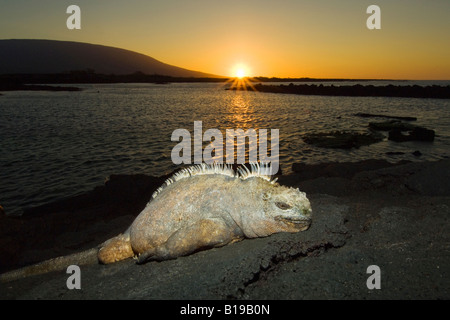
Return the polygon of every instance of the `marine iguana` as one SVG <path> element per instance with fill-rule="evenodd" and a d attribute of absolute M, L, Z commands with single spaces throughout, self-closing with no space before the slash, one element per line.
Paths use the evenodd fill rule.
<path fill-rule="evenodd" d="M 279 185 L 272 177 L 270 164 L 262 163 L 250 163 L 250 169 L 245 166 L 238 167 L 236 172 L 228 165 L 215 164 L 211 165 L 202 164 L 185 168 L 177 172 L 152 194 L 152 198 L 130 226 L 124 233 L 110 239 L 95 248 L 71 255 L 52 259 L 0 275 L 0 280 L 4 282 L 31 275 L 66 269 L 71 264 L 79 265 L 97 263 L 107 264 L 133 257 L 140 263 L 152 260 L 162 261 L 190 254 L 200 250 L 221 246 L 248 238 L 265 237 L 278 232 L 297 232 L 306 230 L 310 227 L 312 210 L 305 193 L 293 188 Z"/>

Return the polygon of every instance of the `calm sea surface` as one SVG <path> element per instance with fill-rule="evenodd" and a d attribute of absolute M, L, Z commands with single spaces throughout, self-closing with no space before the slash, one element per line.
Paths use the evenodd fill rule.
<path fill-rule="evenodd" d="M 171 150 L 178 143 L 171 141 L 172 131 L 181 128 L 187 129 L 193 137 L 194 121 L 202 121 L 204 131 L 208 129 L 218 129 L 225 135 L 225 129 L 280 129 L 280 165 L 284 173 L 289 173 L 293 162 L 317 163 L 331 161 L 356 161 L 366 159 L 386 159 L 393 162 L 404 159 L 413 161 L 436 160 L 450 156 L 450 100 L 401 98 L 308 96 L 237 91 L 226 91 L 221 84 L 202 84 L 171 84 L 167 85 L 139 84 L 77 85 L 85 90 L 78 92 L 38 92 L 26 91 L 4 92 L 0 99 L 0 202 L 8 214 L 20 214 L 22 209 L 84 192 L 104 183 L 105 179 L 112 174 L 135 174 L 162 175 L 176 168 L 171 159 Z M 335 130 L 366 130 L 369 121 L 384 121 L 380 119 L 355 117 L 357 112 L 402 116 L 415 116 L 419 120 L 413 123 L 435 130 L 437 135 L 433 143 L 406 142 L 398 143 L 387 141 L 351 150 L 324 149 L 305 144 L 300 137 L 305 133 Z M 401 82 L 393 84 L 430 84 L 426 82 Z M 419 149 L 423 155 L 417 158 L 411 153 Z M 403 152 L 403 155 L 389 156 L 386 152 Z M 436 82 L 440 85 L 450 82 Z"/>

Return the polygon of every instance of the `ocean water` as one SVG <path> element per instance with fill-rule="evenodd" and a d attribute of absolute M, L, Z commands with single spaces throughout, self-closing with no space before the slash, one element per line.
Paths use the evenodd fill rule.
<path fill-rule="evenodd" d="M 194 121 L 202 121 L 203 132 L 208 129 L 218 129 L 225 135 L 225 129 L 279 129 L 280 165 L 284 173 L 289 173 L 294 162 L 315 163 L 333 161 L 355 161 L 367 159 L 386 159 L 393 162 L 406 159 L 413 161 L 438 160 L 450 156 L 450 100 L 370 97 L 342 97 L 308 96 L 225 90 L 223 85 L 208 83 L 176 83 L 167 85 L 145 84 L 89 84 L 77 85 L 85 90 L 78 92 L 50 92 L 26 91 L 4 92 L 0 99 L 0 203 L 8 214 L 20 214 L 23 209 L 87 191 L 103 183 L 112 174 L 134 174 L 163 175 L 178 167 L 171 160 L 171 151 L 178 142 L 170 140 L 174 129 L 187 129 L 194 136 Z M 414 116 L 419 119 L 413 123 L 436 131 L 437 137 L 433 143 L 411 142 L 397 143 L 386 140 L 379 143 L 357 149 L 346 150 L 318 148 L 304 143 L 301 137 L 306 133 L 336 130 L 366 130 L 369 121 L 383 121 L 383 119 L 355 117 L 357 112 L 402 116 Z M 427 85 L 431 82 L 397 82 L 393 84 L 412 84 Z M 416 149 L 422 153 L 421 158 L 411 155 Z M 449 82 L 435 82 L 430 84 L 448 85 Z M 398 155 L 388 155 L 387 152 L 403 152 Z M 375 82 L 376 86 L 388 83 Z M 349 83 L 333 83 L 339 85 Z"/>

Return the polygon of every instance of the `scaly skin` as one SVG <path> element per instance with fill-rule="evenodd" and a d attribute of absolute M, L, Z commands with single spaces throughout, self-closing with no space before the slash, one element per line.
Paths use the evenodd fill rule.
<path fill-rule="evenodd" d="M 99 262 L 110 263 L 137 255 L 140 261 L 170 259 L 204 249 L 221 246 L 247 238 L 263 237 L 280 232 L 296 232 L 306 230 L 311 223 L 311 206 L 305 194 L 296 189 L 284 187 L 257 176 L 245 179 L 219 174 L 191 175 L 174 182 L 165 187 L 147 206 L 135 220 L 125 234 L 118 236 L 113 246 L 105 245 L 99 250 Z M 118 255 L 117 243 L 133 250 L 122 250 L 124 255 Z"/>
<path fill-rule="evenodd" d="M 92 249 L 68 256 L 53 259 L 34 265 L 0 275 L 0 282 L 9 281 L 23 277 L 63 269 L 72 264 L 80 265 L 96 261 L 106 264 L 137 256 L 139 263 L 151 260 L 163 260 L 172 259 L 201 250 L 221 246 L 247 238 L 265 237 L 278 232 L 299 232 L 309 228 L 311 221 L 311 205 L 305 194 L 297 189 L 281 186 L 270 179 L 267 173 L 270 168 L 264 165 L 252 164 L 252 170 L 241 169 L 237 175 L 230 167 L 201 165 L 182 170 L 171 178 L 154 194 L 152 199 L 125 232 L 101 244 L 98 249 Z"/>

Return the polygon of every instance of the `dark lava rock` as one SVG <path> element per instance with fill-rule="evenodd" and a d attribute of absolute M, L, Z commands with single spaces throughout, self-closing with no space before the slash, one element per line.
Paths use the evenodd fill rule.
<path fill-rule="evenodd" d="M 34 216 L 47 215 L 50 213 L 64 211 L 74 211 L 103 205 L 114 206 L 120 206 L 124 207 L 130 205 L 141 207 L 145 206 L 152 194 L 165 180 L 167 176 L 158 177 L 148 176 L 143 174 L 129 175 L 116 175 L 114 174 L 109 177 L 104 186 L 99 186 L 90 191 L 77 196 L 62 199 L 32 208 L 28 208 L 24 210 L 23 216 Z"/>
<path fill-rule="evenodd" d="M 434 141 L 435 135 L 435 131 L 433 130 L 428 129 L 420 127 L 416 127 L 410 132 L 410 136 L 413 141 Z"/>
<path fill-rule="evenodd" d="M 430 142 L 434 141 L 435 133 L 435 131 L 433 130 L 428 129 L 420 127 L 416 127 L 407 135 L 402 134 L 401 130 L 399 129 L 393 129 L 389 131 L 388 141 L 389 140 L 397 142 L 414 141 L 423 141 Z"/>
<path fill-rule="evenodd" d="M 382 141 L 385 137 L 381 134 L 373 132 L 362 132 L 347 130 L 342 131 L 337 131 L 317 133 L 313 133 L 307 134 L 302 137 L 306 143 L 314 145 L 318 147 L 329 148 L 336 148 L 345 149 L 358 148 L 365 145 L 368 145 Z"/>
<path fill-rule="evenodd" d="M 391 156 L 399 155 L 403 155 L 406 153 L 402 152 L 387 152 L 384 154 Z"/>
<path fill-rule="evenodd" d="M 396 129 L 397 130 L 403 131 L 407 131 L 412 130 L 418 126 L 396 120 L 389 120 L 391 121 L 377 122 L 369 122 L 369 128 L 379 131 L 388 131 Z"/>
<path fill-rule="evenodd" d="M 401 130 L 399 129 L 393 129 L 389 131 L 388 140 L 394 141 L 397 142 L 401 142 L 410 141 L 409 136 L 402 134 Z"/>
<path fill-rule="evenodd" d="M 392 141 L 400 142 L 409 141 L 434 141 L 435 131 L 426 128 L 395 120 L 389 120 L 391 121 L 379 122 L 369 122 L 369 128 L 379 131 L 389 131 L 389 135 L 388 139 Z M 404 135 L 401 131 L 409 131 L 409 135 Z"/>
<path fill-rule="evenodd" d="M 410 121 L 415 121 L 418 119 L 415 117 L 410 117 L 394 116 L 382 115 L 378 114 L 362 113 L 356 113 L 355 116 L 364 117 L 376 117 L 392 119 Z"/>
<path fill-rule="evenodd" d="M 236 86 L 229 89 L 234 90 L 251 90 L 261 92 L 266 92 L 290 94 L 312 95 L 333 96 L 347 96 L 370 97 L 400 97 L 423 98 L 429 98 L 450 99 L 450 86 L 420 86 L 416 85 L 410 86 L 403 85 L 397 86 L 392 85 L 382 86 L 367 85 L 365 86 L 358 84 L 350 86 L 342 85 L 337 86 L 333 85 L 329 85 L 325 86 L 321 84 L 319 85 L 312 84 L 312 85 L 304 84 L 306 85 L 265 85 L 257 84 L 252 87 L 248 86 Z"/>
<path fill-rule="evenodd" d="M 314 179 L 321 177 L 335 177 L 352 178 L 357 172 L 376 170 L 383 168 L 406 164 L 409 161 L 401 161 L 397 163 L 391 163 L 385 160 L 370 159 L 357 162 L 331 162 L 315 164 L 295 163 L 292 166 L 292 171 L 296 173 L 296 177 L 301 180 Z"/>

